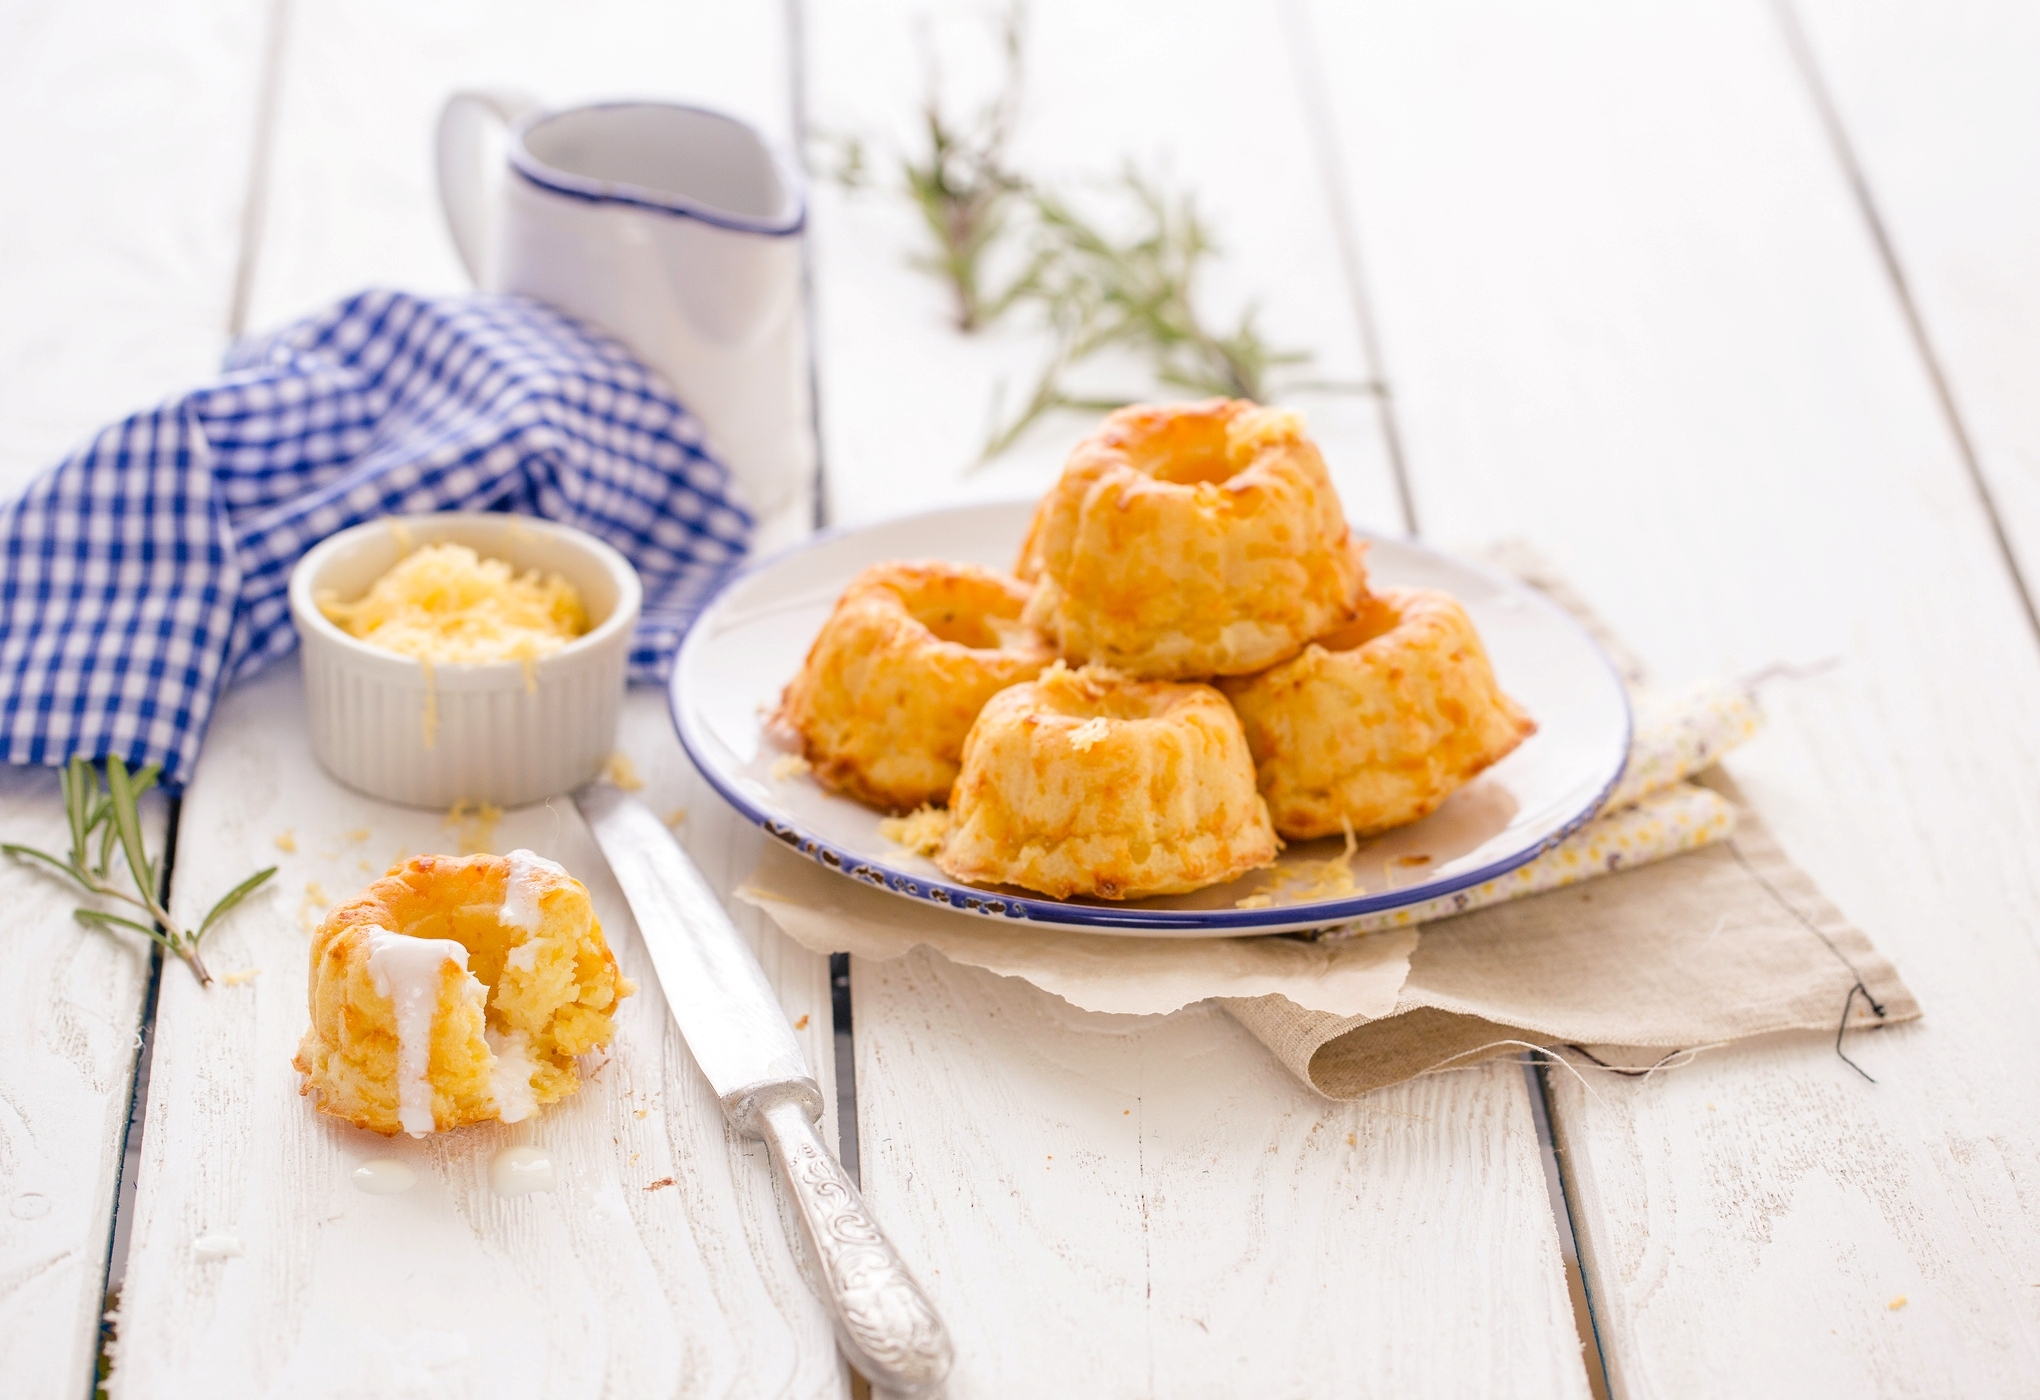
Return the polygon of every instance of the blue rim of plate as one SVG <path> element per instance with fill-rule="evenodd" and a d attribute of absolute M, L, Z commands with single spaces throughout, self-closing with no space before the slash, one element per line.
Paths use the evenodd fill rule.
<path fill-rule="evenodd" d="M 750 562 L 729 574 L 706 600 L 681 639 L 667 687 L 668 714 L 683 748 L 699 774 L 739 813 L 789 849 L 829 869 L 877 889 L 978 916 L 1067 927 L 1166 932 L 1222 930 L 1243 935 L 1290 932 L 1329 927 L 1359 917 L 1424 904 L 1490 881 L 1529 863 L 1569 837 L 1593 818 L 1624 776 L 1634 735 L 1634 716 L 1621 675 L 1591 632 L 1573 615 L 1521 580 L 1402 537 L 1378 536 L 1356 529 L 1363 538 L 1395 538 L 1397 543 L 1485 577 L 1509 590 L 1526 593 L 1580 635 L 1614 682 L 1623 702 L 1624 760 L 1588 804 L 1534 846 L 1468 872 L 1372 895 L 1250 910 L 1181 910 L 1077 903 L 953 883 L 908 872 L 843 849 L 763 810 L 707 763 L 685 720 L 679 694 L 684 660 L 697 626 L 734 587 L 791 557 L 861 531 L 865 526 L 836 526 Z M 892 526 L 905 516 L 870 523 Z"/>

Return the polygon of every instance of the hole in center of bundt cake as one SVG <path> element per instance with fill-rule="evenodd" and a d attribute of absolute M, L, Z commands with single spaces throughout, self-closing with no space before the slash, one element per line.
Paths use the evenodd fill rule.
<path fill-rule="evenodd" d="M 1245 468 L 1227 459 L 1222 440 L 1210 454 L 1178 455 L 1167 458 L 1155 464 L 1151 473 L 1156 479 L 1178 485 L 1223 484 Z"/>
<path fill-rule="evenodd" d="M 932 610 L 915 616 L 937 639 L 979 650 L 998 650 L 1004 645 L 1003 638 L 984 614 L 951 610 Z"/>
<path fill-rule="evenodd" d="M 406 896 L 389 901 L 394 930 L 417 939 L 450 939 L 468 950 L 468 971 L 484 987 L 487 1028 L 493 1033 L 528 1035 L 539 1052 L 570 1056 L 584 1052 L 607 1031 L 606 1014 L 619 988 L 584 891 L 555 867 L 520 850 L 509 857 L 416 857 L 399 879 Z"/>

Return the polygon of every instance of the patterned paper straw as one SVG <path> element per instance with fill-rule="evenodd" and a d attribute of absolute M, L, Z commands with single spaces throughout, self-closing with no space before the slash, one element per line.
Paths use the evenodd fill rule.
<path fill-rule="evenodd" d="M 1616 812 L 1713 765 L 1725 752 L 1752 737 L 1762 726 L 1763 718 L 1752 689 L 1734 682 L 1709 682 L 1683 691 L 1666 693 L 1640 692 L 1634 697 L 1635 733 L 1625 774 L 1602 807 L 1602 813 Z"/>
<path fill-rule="evenodd" d="M 1722 796 L 1707 788 L 1682 783 L 1656 793 L 1627 808 L 1595 819 L 1539 858 L 1499 878 L 1417 905 L 1362 917 L 1340 926 L 1331 936 L 1356 935 L 1431 921 L 1645 864 L 1698 848 L 1730 835 L 1736 822 L 1733 808 Z"/>
<path fill-rule="evenodd" d="M 1721 795 L 1683 780 L 1713 765 L 1727 751 L 1757 733 L 1763 718 L 1750 688 L 1731 682 L 1716 682 L 1669 694 L 1641 694 L 1635 698 L 1636 726 L 1626 771 L 1597 817 L 1544 855 L 1499 878 L 1421 904 L 1354 919 L 1320 936 L 1337 938 L 1423 923 L 1646 864 L 1708 845 L 1733 833 L 1735 810 Z"/>

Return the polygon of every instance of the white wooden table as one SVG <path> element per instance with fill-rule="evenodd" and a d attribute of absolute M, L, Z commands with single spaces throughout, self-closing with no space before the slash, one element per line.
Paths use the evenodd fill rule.
<path fill-rule="evenodd" d="M 1648 1081 L 1551 1079 L 1565 1213 L 1553 1214 L 1529 1079 L 1511 1062 L 1430 1077 L 1342 1106 L 1309 1095 L 1212 1007 L 1141 1021 L 1081 1013 L 1034 989 L 926 956 L 851 969 L 862 1184 L 954 1328 L 954 1396 L 1588 1395 L 1651 1396 L 2033 1395 L 2040 1377 L 2040 626 L 2040 409 L 2040 13 L 1991 0 L 1736 0 L 1704 6 L 1416 0 L 1034 0 L 1023 163 L 1053 174 L 1153 157 L 1198 189 L 1229 250 L 1208 292 L 1221 307 L 1257 295 L 1271 339 L 1314 348 L 1327 378 L 1381 380 L 1388 394 L 1305 401 L 1356 518 L 1455 545 L 1520 534 L 1550 553 L 1670 681 L 1833 657 L 1838 666 L 1771 694 L 1772 729 L 1731 764 L 1788 849 L 1899 964 L 1927 1018 L 1852 1046 L 1871 1086 L 1814 1037 L 1741 1045 Z M 87 1395 L 117 1232 L 114 1396 L 844 1396 L 852 1385 L 790 1254 L 761 1150 L 730 1139 L 651 987 L 630 1005 L 607 1079 L 537 1124 L 412 1147 L 424 1182 L 402 1199 L 360 1196 L 343 1175 L 369 1148 L 304 1110 L 286 1061 L 303 1023 L 304 923 L 395 855 L 448 844 L 438 819 L 349 796 L 310 762 L 291 662 L 228 695 L 181 808 L 173 896 L 186 910 L 255 863 L 282 862 L 275 890 L 214 935 L 212 966 L 261 974 L 208 992 L 136 947 L 79 931 L 62 891 L 9 864 L 0 886 L 0 1395 Z M 0 8 L 0 112 L 12 157 L 0 212 L 0 485 L 10 492 L 100 422 L 208 375 L 234 330 L 270 326 L 365 284 L 459 288 L 431 195 L 427 135 L 438 99 L 455 85 L 522 85 L 555 102 L 622 92 L 708 101 L 791 140 L 796 111 L 827 129 L 906 134 L 923 88 L 916 5 L 900 0 L 771 3 L 322 0 L 11 0 Z M 991 383 L 1032 363 L 1024 338 L 958 344 L 936 287 L 902 263 L 916 233 L 901 202 L 821 186 L 811 217 L 821 432 L 831 517 L 853 523 L 938 499 L 1039 489 L 1080 424 L 1055 422 L 994 468 L 969 476 Z M 715 881 L 741 879 L 758 841 L 691 775 L 652 693 L 632 696 L 624 745 Z M 834 1083 L 828 968 L 738 907 L 821 1075 Z M 513 813 L 501 837 L 558 853 L 587 879 L 634 975 L 650 983 L 626 912 L 572 811 Z M 557 1193 L 502 1201 L 477 1165 L 512 1136 L 549 1144 L 564 1171 Z M 0 771 L 5 835 L 53 838 L 61 817 L 50 774 Z M 1577 1249 L 1596 1348 L 1583 1354 L 1565 1269 Z M 933 25 L 938 45 L 967 40 L 986 12 L 961 6 Z M 136 1134 L 125 1133 L 144 1029 L 150 1070 Z M 233 1235 L 240 1255 L 195 1257 L 201 1234 Z"/>

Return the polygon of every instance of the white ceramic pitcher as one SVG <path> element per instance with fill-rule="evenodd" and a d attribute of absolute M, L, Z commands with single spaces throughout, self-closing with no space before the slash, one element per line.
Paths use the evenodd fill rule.
<path fill-rule="evenodd" d="M 617 336 L 663 375 L 707 430 L 710 448 L 728 465 L 742 501 L 766 524 L 801 500 L 814 468 L 801 294 L 804 199 L 798 174 L 745 122 L 710 110 L 668 103 L 622 101 L 547 112 L 521 93 L 464 92 L 447 99 L 437 126 L 437 167 L 442 206 L 458 252 L 477 285 L 486 290 L 530 295 Z M 493 127 L 507 128 L 508 170 L 492 181 L 486 137 Z"/>

